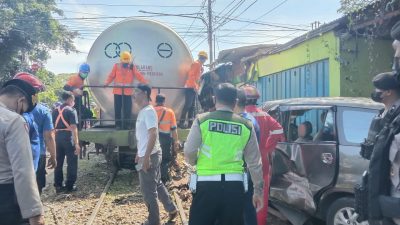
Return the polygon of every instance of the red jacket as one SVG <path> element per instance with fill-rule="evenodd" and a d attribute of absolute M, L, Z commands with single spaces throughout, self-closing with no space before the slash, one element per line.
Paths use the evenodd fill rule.
<path fill-rule="evenodd" d="M 265 159 L 267 155 L 271 153 L 275 148 L 277 143 L 285 140 L 283 129 L 281 125 L 272 117 L 267 113 L 263 111 L 255 106 L 251 105 L 252 106 L 246 106 L 246 111 L 255 117 L 259 125 L 260 129 L 260 140 L 259 144 L 262 157 Z"/>

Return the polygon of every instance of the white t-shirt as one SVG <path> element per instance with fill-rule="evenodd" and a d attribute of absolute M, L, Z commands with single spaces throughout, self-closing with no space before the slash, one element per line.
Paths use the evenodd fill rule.
<path fill-rule="evenodd" d="M 144 157 L 146 150 L 149 138 L 148 135 L 148 130 L 152 128 L 156 128 L 158 129 L 158 118 L 156 112 L 152 106 L 150 105 L 149 105 L 140 110 L 136 122 L 136 136 L 138 152 L 138 156 L 140 157 Z M 155 145 L 153 151 L 150 153 L 153 154 L 157 152 L 160 151 L 160 146 L 158 138 L 158 130 L 157 132 L 157 137 Z"/>

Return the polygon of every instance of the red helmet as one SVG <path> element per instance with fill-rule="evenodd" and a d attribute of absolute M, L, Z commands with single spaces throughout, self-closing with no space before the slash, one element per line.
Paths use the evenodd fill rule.
<path fill-rule="evenodd" d="M 45 85 L 41 82 L 39 78 L 29 73 L 25 72 L 19 72 L 21 73 L 17 73 L 13 78 L 14 79 L 19 79 L 27 82 L 31 85 L 39 92 L 44 91 L 45 89 Z"/>
<path fill-rule="evenodd" d="M 256 100 L 260 98 L 260 96 L 259 92 L 255 86 L 250 85 L 246 85 L 241 88 L 244 90 L 246 97 L 247 100 L 251 100 L 255 99 Z"/>

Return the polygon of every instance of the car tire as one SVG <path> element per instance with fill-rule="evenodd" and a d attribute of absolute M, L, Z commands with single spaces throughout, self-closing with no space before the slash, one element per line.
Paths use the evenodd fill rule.
<path fill-rule="evenodd" d="M 326 224 L 329 225 L 368 225 L 368 223 L 366 222 L 357 222 L 357 215 L 355 215 L 354 206 L 355 202 L 354 198 L 350 197 L 344 197 L 336 200 L 332 203 L 328 210 L 326 217 Z"/>

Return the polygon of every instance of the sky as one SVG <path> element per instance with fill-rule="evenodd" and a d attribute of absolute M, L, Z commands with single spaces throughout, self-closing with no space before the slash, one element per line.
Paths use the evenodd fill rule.
<path fill-rule="evenodd" d="M 153 16 L 138 11 L 174 14 L 194 14 L 207 18 L 207 4 L 205 0 L 129 0 L 56 0 L 58 7 L 64 11 L 64 16 L 55 16 L 71 30 L 79 32 L 79 36 L 73 41 L 79 53 L 66 54 L 59 50 L 51 51 L 51 57 L 44 66 L 55 74 L 77 72 L 80 64 L 84 62 L 91 47 L 96 38 L 107 28 L 113 24 L 132 16 L 137 17 L 152 16 L 151 19 L 159 21 L 173 28 L 184 40 L 190 49 L 194 59 L 200 50 L 208 50 L 207 35 L 205 26 L 201 19 L 172 16 Z M 282 44 L 310 30 L 312 22 L 319 21 L 322 25 L 343 16 L 337 11 L 340 6 L 339 0 L 213 0 L 212 7 L 215 32 L 215 45 L 216 57 L 221 50 L 257 44 Z"/>

